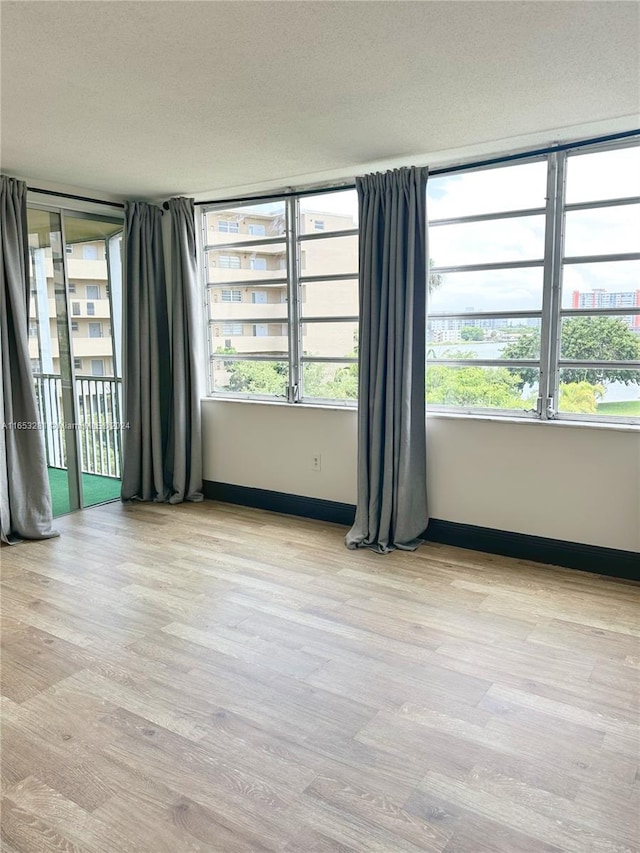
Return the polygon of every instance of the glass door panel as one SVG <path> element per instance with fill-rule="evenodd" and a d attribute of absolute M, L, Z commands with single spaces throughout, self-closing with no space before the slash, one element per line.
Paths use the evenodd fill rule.
<path fill-rule="evenodd" d="M 70 359 L 70 341 L 61 218 L 59 212 L 29 208 L 28 213 L 28 232 L 30 271 L 29 346 L 38 407 L 39 427 L 43 433 L 54 515 L 59 515 L 79 508 L 81 504 L 78 474 L 77 450 L 73 428 L 74 416 L 73 381 Z"/>
<path fill-rule="evenodd" d="M 77 416 L 81 477 L 82 506 L 87 506 L 119 498 L 120 493 L 121 459 L 121 434 L 120 429 L 122 401 L 119 349 L 121 318 L 120 246 L 122 221 L 96 216 L 65 213 L 63 219 L 66 246 L 65 251 L 68 279 L 71 328 L 70 346 L 75 378 L 75 404 Z M 117 322 L 118 334 L 114 335 Z"/>

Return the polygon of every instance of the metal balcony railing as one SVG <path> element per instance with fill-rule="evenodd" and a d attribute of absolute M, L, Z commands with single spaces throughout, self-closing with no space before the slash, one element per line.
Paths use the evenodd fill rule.
<path fill-rule="evenodd" d="M 40 422 L 45 444 L 47 463 L 48 467 L 67 468 L 67 452 L 64 428 L 77 430 L 82 472 L 117 478 L 121 478 L 121 437 L 122 383 L 121 379 L 110 377 L 75 377 L 75 389 L 76 421 L 69 427 L 64 415 L 62 379 L 60 375 L 48 374 L 34 374 L 35 390 Z"/>

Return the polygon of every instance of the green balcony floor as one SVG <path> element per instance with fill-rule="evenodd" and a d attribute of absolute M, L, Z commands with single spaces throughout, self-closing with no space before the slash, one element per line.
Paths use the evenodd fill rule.
<path fill-rule="evenodd" d="M 84 501 L 85 506 L 93 505 L 120 498 L 121 480 L 116 478 L 82 473 L 82 482 Z M 49 467 L 48 471 L 52 501 L 53 515 L 58 516 L 70 511 L 68 488 L 67 470 Z"/>

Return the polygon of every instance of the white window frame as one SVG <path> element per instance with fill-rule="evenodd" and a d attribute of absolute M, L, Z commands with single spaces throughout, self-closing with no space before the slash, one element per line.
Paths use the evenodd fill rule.
<path fill-rule="evenodd" d="M 601 368 L 640 369 L 640 362 L 607 362 L 581 361 L 578 365 L 559 358 L 560 327 L 563 317 L 577 315 L 575 309 L 563 309 L 560 286 L 563 265 L 569 263 L 626 260 L 640 260 L 640 251 L 621 254 L 587 256 L 567 259 L 563 254 L 564 214 L 572 210 L 640 203 L 640 196 L 587 203 L 565 204 L 565 180 L 567 161 L 574 155 L 638 146 L 640 142 L 637 137 L 590 145 L 577 142 L 546 154 L 519 155 L 478 166 L 470 165 L 467 172 L 543 160 L 547 165 L 546 204 L 538 208 L 502 211 L 450 220 L 430 220 L 429 227 L 472 220 L 479 221 L 529 215 L 543 215 L 545 219 L 544 257 L 530 261 L 497 263 L 433 268 L 430 272 L 460 272 L 480 266 L 484 269 L 530 267 L 541 268 L 543 276 L 542 308 L 533 311 L 445 312 L 430 315 L 439 319 L 499 319 L 516 318 L 540 320 L 541 327 L 541 358 L 532 360 L 480 359 L 457 361 L 438 359 L 437 365 L 538 369 L 539 373 L 539 390 L 536 407 L 529 411 L 490 408 L 429 405 L 429 411 L 474 416 L 489 416 L 493 419 L 521 418 L 525 420 L 591 422 L 607 425 L 640 424 L 640 417 L 583 414 L 558 411 L 559 377 L 562 369 Z M 286 276 L 264 282 L 286 284 L 286 296 L 289 344 L 289 383 L 285 402 L 340 405 L 355 405 L 355 401 L 310 399 L 304 397 L 303 366 L 305 362 L 357 363 L 357 359 L 309 357 L 302 356 L 301 286 L 306 280 L 345 280 L 357 277 L 357 271 L 337 275 L 307 276 L 302 268 L 303 247 L 305 240 L 329 239 L 358 233 L 357 229 L 333 232 L 316 229 L 308 234 L 302 233 L 299 199 L 314 195 L 314 189 L 309 189 L 288 197 L 265 197 L 264 202 L 285 202 L 287 235 L 257 240 L 255 244 L 286 243 Z M 582 309 L 582 315 L 640 315 L 640 307 Z M 221 251 L 221 244 L 207 245 L 206 212 L 221 210 L 222 204 L 203 207 L 202 251 Z M 208 283 L 203 265 L 209 325 L 221 322 L 210 309 L 210 294 L 213 289 L 220 289 L 221 283 Z M 305 324 L 320 322 L 358 322 L 356 317 L 303 318 Z M 286 361 L 279 357 L 251 355 L 224 356 L 233 360 Z M 212 397 L 260 397 L 255 395 L 209 390 Z M 242 323 L 261 324 L 265 319 L 247 314 Z M 210 361 L 219 359 L 220 355 L 210 351 Z M 261 283 L 252 279 L 243 284 L 254 286 Z M 272 395 L 263 399 L 275 400 Z"/>
<path fill-rule="evenodd" d="M 462 415 L 520 418 L 529 420 L 587 422 L 603 424 L 640 424 L 640 417 L 572 413 L 558 411 L 561 369 L 578 368 L 640 368 L 640 361 L 623 363 L 584 361 L 575 364 L 559 357 L 561 323 L 564 317 L 586 315 L 638 315 L 640 310 L 629 307 L 618 309 L 609 308 L 576 310 L 562 308 L 561 282 L 563 265 L 570 263 L 627 260 L 640 260 L 640 252 L 586 256 L 567 260 L 564 256 L 564 216 L 567 211 L 582 209 L 594 209 L 611 205 L 640 203 L 640 197 L 571 204 L 565 204 L 567 163 L 570 156 L 638 146 L 638 141 L 626 141 L 584 146 L 516 160 L 521 163 L 543 160 L 547 163 L 546 207 L 542 208 L 513 210 L 444 220 L 429 220 L 429 227 L 471 221 L 479 221 L 539 214 L 545 214 L 545 246 L 543 262 L 543 293 L 541 310 L 528 311 L 460 312 L 440 312 L 430 315 L 431 319 L 461 321 L 482 318 L 533 318 L 541 320 L 541 358 L 534 361 L 495 359 L 452 360 L 438 359 L 427 363 L 435 365 L 539 369 L 539 391 L 535 409 L 527 411 L 493 408 L 450 406 L 429 403 L 429 411 Z M 538 260 L 533 261 L 435 267 L 429 272 L 438 273 L 471 271 L 476 268 L 493 269 L 541 266 Z M 510 164 L 503 162 L 483 168 L 503 168 Z"/>
<path fill-rule="evenodd" d="M 285 204 L 286 232 L 273 237 L 259 236 L 253 241 L 218 243 L 207 243 L 211 236 L 206 227 L 206 213 L 220 211 L 221 205 L 204 205 L 201 231 L 203 258 L 208 251 L 220 252 L 228 247 L 249 252 L 253 247 L 285 244 L 286 248 L 282 278 L 252 277 L 241 284 L 252 289 L 267 289 L 277 286 L 283 287 L 282 301 L 277 303 L 286 311 L 286 319 L 261 317 L 251 308 L 265 303 L 247 303 L 247 315 L 237 319 L 251 326 L 253 335 L 272 324 L 281 324 L 288 338 L 288 356 L 223 354 L 214 352 L 213 327 L 220 328 L 227 318 L 216 316 L 216 305 L 220 301 L 227 301 L 222 294 L 230 289 L 231 282 L 207 282 L 207 264 L 202 264 L 207 300 L 207 316 L 209 320 L 209 336 L 210 364 L 221 359 L 232 361 L 263 361 L 287 363 L 289 375 L 286 397 L 210 390 L 211 396 L 218 397 L 261 399 L 292 403 L 308 403 L 355 407 L 358 401 L 351 399 L 330 399 L 308 398 L 304 396 L 304 362 L 319 362 L 343 366 L 349 363 L 358 363 L 356 358 L 302 356 L 302 342 L 301 289 L 304 282 L 321 281 L 325 282 L 357 279 L 357 269 L 338 274 L 306 275 L 300 262 L 304 241 L 321 238 L 325 241 L 346 236 L 357 236 L 358 228 L 332 232 L 322 231 L 307 234 L 303 233 L 303 215 L 299 203 L 307 196 L 317 195 L 317 191 L 310 190 L 294 197 L 273 197 L 263 201 Z M 333 322 L 357 323 L 359 318 L 355 316 L 304 318 L 304 324 Z M 221 299 L 211 297 L 213 291 L 220 293 Z"/>
<path fill-rule="evenodd" d="M 241 269 L 241 259 L 239 255 L 221 255 L 217 259 L 217 264 L 218 268 L 223 269 Z"/>
<path fill-rule="evenodd" d="M 221 290 L 221 297 L 220 301 L 224 303 L 242 303 L 242 289 L 232 289 L 228 288 Z"/>

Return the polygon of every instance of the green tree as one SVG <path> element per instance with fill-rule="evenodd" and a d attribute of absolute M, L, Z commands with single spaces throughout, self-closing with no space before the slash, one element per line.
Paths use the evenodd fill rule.
<path fill-rule="evenodd" d="M 505 368 L 488 368 L 472 366 L 457 368 L 434 365 L 427 368 L 427 390 L 426 397 L 427 403 L 457 406 L 476 406 L 492 408 L 503 408 L 522 409 L 528 406 L 528 402 L 522 399 L 520 392 L 520 379 L 518 372 Z"/>
<path fill-rule="evenodd" d="M 229 391 L 243 391 L 249 393 L 282 395 L 286 393 L 288 370 L 286 364 L 258 361 L 229 361 L 226 368 L 229 375 Z"/>
<path fill-rule="evenodd" d="M 565 412 L 593 414 L 597 412 L 598 406 L 598 400 L 604 396 L 605 390 L 603 386 L 599 385 L 593 385 L 584 381 L 576 383 L 568 383 L 560 385 L 559 402 L 559 410 Z"/>
<path fill-rule="evenodd" d="M 460 334 L 462 340 L 467 341 L 480 341 L 484 340 L 484 331 L 482 328 L 473 326 L 466 326 L 461 329 Z"/>
<path fill-rule="evenodd" d="M 540 339 L 538 334 L 531 331 L 522 335 L 516 340 L 509 343 L 502 349 L 502 357 L 515 360 L 522 359 L 538 359 L 540 356 Z M 522 368 L 518 370 L 519 378 L 518 385 L 521 391 L 526 384 L 533 385 L 538 381 L 539 375 L 539 370 L 532 368 Z"/>
<path fill-rule="evenodd" d="M 327 378 L 327 371 L 333 370 L 334 366 L 321 363 L 307 362 L 304 367 L 304 395 L 310 397 L 336 399 L 357 399 L 358 393 L 358 364 L 351 364 L 337 369 L 332 378 Z"/>
<path fill-rule="evenodd" d="M 224 360 L 224 366 L 229 378 L 229 391 L 259 394 L 285 395 L 288 382 L 288 365 L 283 362 Z M 218 348 L 215 354 L 226 355 L 232 355 L 236 353 L 235 348 Z"/>
<path fill-rule="evenodd" d="M 562 329 L 561 346 L 561 358 L 576 360 L 584 359 L 610 361 L 640 360 L 640 337 L 632 331 L 624 320 L 619 318 L 602 316 L 573 318 L 564 321 Z M 640 372 L 621 369 L 606 368 L 572 369 L 561 373 L 570 375 L 571 381 L 575 383 L 586 382 L 596 386 L 611 381 L 627 384 L 640 382 Z"/>
<path fill-rule="evenodd" d="M 640 359 L 640 337 L 634 333 L 622 319 L 600 316 L 571 318 L 563 321 L 561 341 L 561 358 L 579 360 L 627 361 Z M 600 368 L 568 369 L 561 371 L 560 381 L 566 383 L 586 382 L 594 386 L 602 385 L 607 382 L 640 383 L 640 372 L 622 369 L 604 367 Z M 539 337 L 532 331 L 504 347 L 503 357 L 513 359 L 539 359 Z M 526 384 L 534 384 L 538 377 L 538 371 L 530 368 L 519 369 L 522 387 Z"/>

